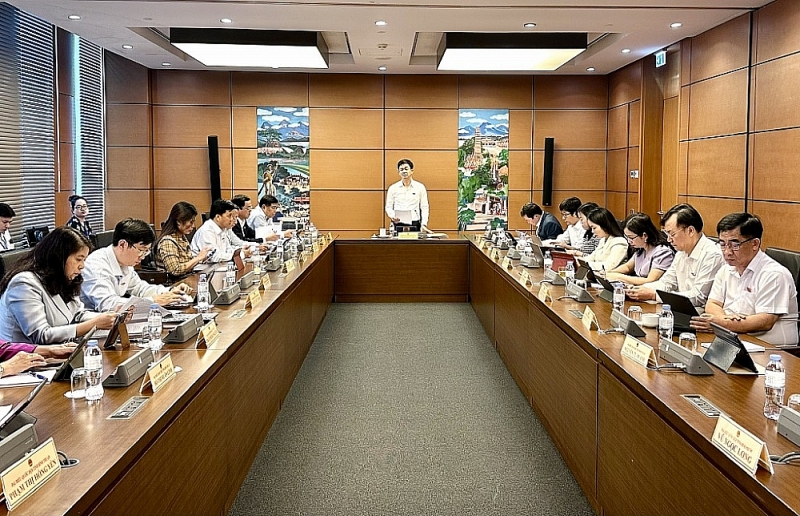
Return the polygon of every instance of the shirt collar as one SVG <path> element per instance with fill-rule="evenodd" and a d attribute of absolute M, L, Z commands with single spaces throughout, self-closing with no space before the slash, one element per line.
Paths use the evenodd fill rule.
<path fill-rule="evenodd" d="M 115 245 L 111 244 L 105 248 L 105 249 L 112 274 L 116 277 L 120 277 L 124 276 L 122 268 L 123 267 L 119 262 L 114 252 L 114 246 Z M 124 266 L 126 270 L 130 267 Z"/>

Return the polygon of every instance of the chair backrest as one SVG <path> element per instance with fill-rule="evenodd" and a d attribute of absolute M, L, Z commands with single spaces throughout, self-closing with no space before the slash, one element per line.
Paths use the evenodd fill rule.
<path fill-rule="evenodd" d="M 202 212 L 201 215 L 202 222 L 205 223 L 210 217 L 210 212 Z"/>
<path fill-rule="evenodd" d="M 792 275 L 799 293 L 800 291 L 800 253 L 779 248 L 770 247 L 765 250 L 766 254 L 782 265 L 787 268 Z"/>
<path fill-rule="evenodd" d="M 96 244 L 97 248 L 106 247 L 113 243 L 113 236 L 114 230 L 108 230 L 96 234 Z"/>
<path fill-rule="evenodd" d="M 46 226 L 42 226 L 40 227 L 32 227 L 26 229 L 26 236 L 28 243 L 29 247 L 33 247 L 45 237 L 49 232 L 49 228 Z"/>
<path fill-rule="evenodd" d="M 4 276 L 7 271 L 11 270 L 18 260 L 31 250 L 26 248 L 25 249 L 21 249 L 0 253 L 0 279 Z"/>

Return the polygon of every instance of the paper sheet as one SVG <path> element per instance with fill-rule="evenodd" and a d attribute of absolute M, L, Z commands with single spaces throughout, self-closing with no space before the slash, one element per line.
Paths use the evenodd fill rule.
<path fill-rule="evenodd" d="M 399 219 L 400 223 L 407 224 L 412 224 L 412 218 L 413 212 L 404 210 L 395 210 L 395 217 Z"/>
<path fill-rule="evenodd" d="M 22 374 L 13 375 L 0 378 L 0 388 L 31 385 L 35 385 L 41 382 L 41 379 L 28 373 L 20 373 Z M 38 371 L 37 374 L 47 378 L 48 382 L 51 382 L 57 372 L 57 368 L 49 369 L 48 370 Z"/>

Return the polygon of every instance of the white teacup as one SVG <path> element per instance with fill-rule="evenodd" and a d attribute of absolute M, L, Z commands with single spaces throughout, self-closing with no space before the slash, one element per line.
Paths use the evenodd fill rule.
<path fill-rule="evenodd" d="M 644 313 L 641 317 L 641 325 L 648 328 L 654 328 L 658 327 L 659 318 L 659 314 L 653 313 Z"/>
<path fill-rule="evenodd" d="M 387 231 L 386 228 L 380 228 L 380 233 L 379 233 L 381 237 L 385 237 L 387 235 Z"/>

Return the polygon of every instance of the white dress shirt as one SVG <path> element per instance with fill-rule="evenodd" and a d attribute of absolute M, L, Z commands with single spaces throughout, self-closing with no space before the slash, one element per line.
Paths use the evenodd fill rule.
<path fill-rule="evenodd" d="M 429 218 L 429 207 L 426 188 L 423 184 L 412 179 L 408 187 L 404 186 L 402 180 L 395 183 L 390 186 L 387 193 L 385 209 L 387 215 L 391 218 L 395 218 L 395 210 L 408 211 L 412 211 L 412 221 L 420 220 L 422 226 L 427 226 Z"/>
<path fill-rule="evenodd" d="M 608 237 L 601 238 L 596 250 L 585 258 L 589 263 L 593 270 L 603 270 L 608 271 L 613 269 L 620 265 L 620 264 L 626 256 L 628 247 L 627 239 L 623 237 Z"/>
<path fill-rule="evenodd" d="M 682 251 L 677 252 L 672 263 L 659 280 L 642 286 L 655 290 L 662 290 L 679 294 L 689 298 L 695 307 L 704 308 L 716 274 L 724 262 L 722 253 L 718 245 L 703 234 L 689 255 Z M 656 299 L 661 302 L 660 298 Z"/>
<path fill-rule="evenodd" d="M 583 244 L 586 231 L 583 227 L 579 219 L 575 224 L 568 225 L 565 231 L 557 237 L 555 238 L 555 242 L 569 245 L 574 248 L 580 250 Z"/>
<path fill-rule="evenodd" d="M 254 229 L 267 225 L 267 219 L 266 215 L 260 206 L 252 210 L 250 215 L 247 220 L 249 226 Z"/>
<path fill-rule="evenodd" d="M 132 266 L 124 266 L 119 263 L 114 253 L 113 244 L 89 254 L 85 262 L 85 267 L 82 272 L 84 280 L 81 292 L 81 301 L 88 307 L 100 312 L 112 310 L 130 301 L 122 296 L 127 296 L 145 298 L 152 300 L 154 296 L 169 291 L 167 287 L 160 285 L 153 285 L 141 279 Z"/>
<path fill-rule="evenodd" d="M 209 246 L 216 251 L 209 261 L 216 262 L 230 261 L 236 251 L 240 248 L 253 245 L 240 239 L 229 229 L 224 230 L 212 219 L 208 219 L 195 233 L 191 245 L 192 250 L 197 253 L 202 249 Z"/>
<path fill-rule="evenodd" d="M 726 314 L 736 314 L 751 315 L 765 313 L 776 315 L 796 314 L 798 309 L 796 288 L 791 273 L 783 266 L 759 250 L 740 276 L 734 266 L 724 264 L 717 273 L 708 300 L 721 303 Z M 769 331 L 752 333 L 759 338 L 776 346 L 795 345 L 798 341 L 797 320 L 779 319 Z"/>
<path fill-rule="evenodd" d="M 9 230 L 6 230 L 0 238 L 0 251 L 7 250 L 13 250 L 15 247 L 11 239 L 11 236 Z"/>

